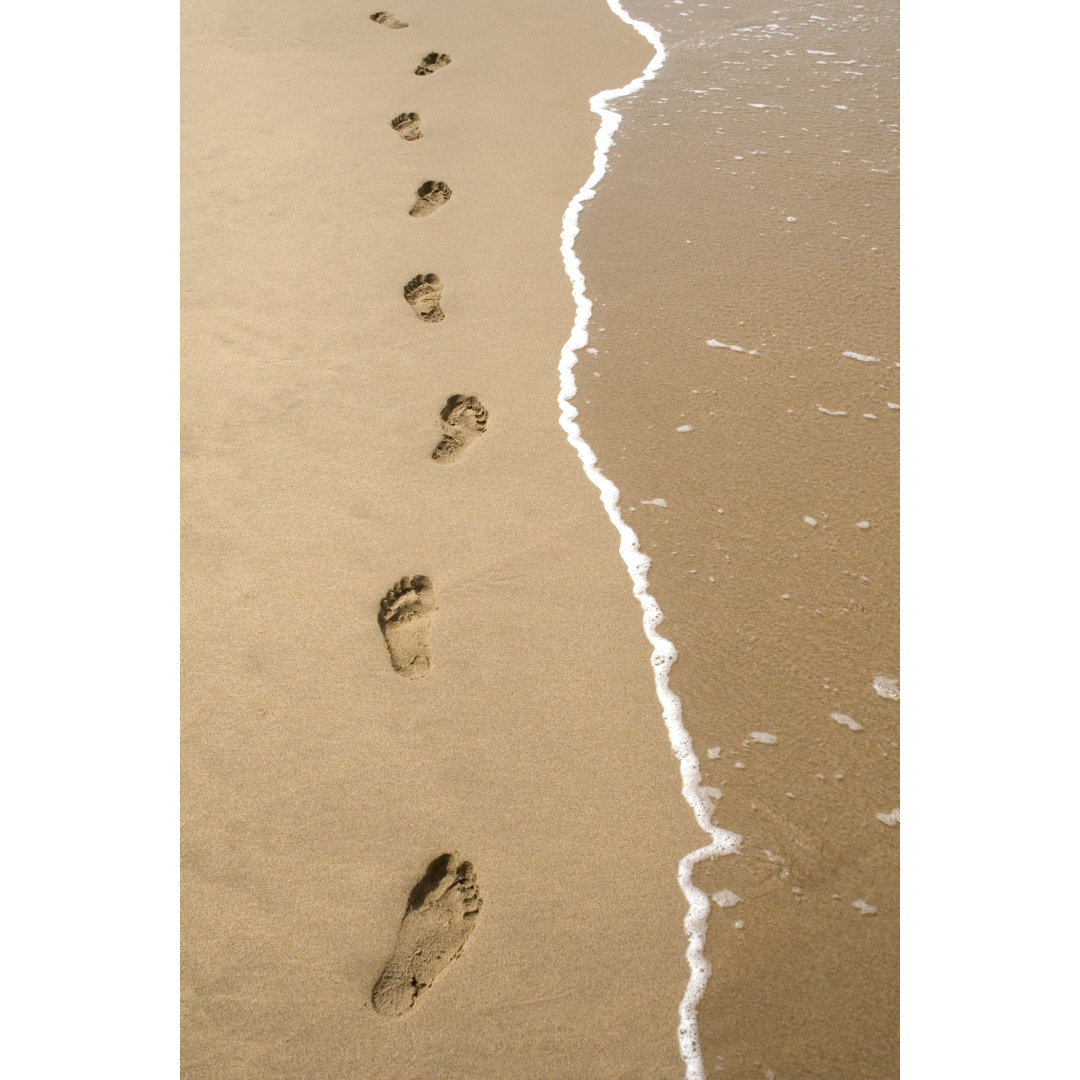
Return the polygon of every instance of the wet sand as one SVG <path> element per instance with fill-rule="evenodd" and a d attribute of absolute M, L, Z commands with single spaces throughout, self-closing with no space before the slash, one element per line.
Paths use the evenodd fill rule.
<path fill-rule="evenodd" d="M 623 513 L 653 561 L 649 585 L 666 617 L 660 629 L 680 650 L 670 676 L 708 784 L 721 792 L 713 820 L 743 836 L 740 853 L 701 865 L 694 881 L 711 894 L 729 890 L 740 902 L 712 910 L 706 952 L 714 970 L 699 1012 L 704 1061 L 709 1076 L 883 1077 L 898 1075 L 899 851 L 898 703 L 874 691 L 875 676 L 898 677 L 898 364 L 897 33 L 895 5 L 816 3 L 783 8 L 757 1 L 695 8 L 638 0 L 629 11 L 661 29 L 670 56 L 655 81 L 624 104 L 610 172 L 584 212 L 577 244 L 594 310 L 592 338 L 578 365 L 580 424 L 603 470 L 621 489 Z"/>
<path fill-rule="evenodd" d="M 600 1 L 397 5 L 405 29 L 376 24 L 360 5 L 189 1 L 183 15 L 183 1075 L 187 1078 L 561 1076 L 682 1076 L 675 1027 L 687 969 L 675 861 L 698 841 L 657 708 L 639 612 L 602 507 L 558 425 L 558 357 L 574 315 L 558 244 L 562 213 L 590 169 L 596 123 L 585 104 L 591 94 L 635 77 L 652 51 Z M 375 1012 L 371 991 L 400 944 L 410 891 L 441 853 L 472 864 L 459 891 L 483 902 L 462 951 L 403 1016 Z M 425 632 L 430 665 L 395 664 L 380 629 L 380 603 L 397 581 L 428 578 L 436 607 Z M 454 394 L 479 399 L 488 413 L 486 428 L 453 462 L 431 459 L 447 432 L 441 414 Z M 441 279 L 443 321 L 418 319 L 403 294 L 408 281 L 430 273 Z M 429 215 L 409 215 L 424 181 L 444 181 L 453 196 Z M 414 110 L 424 137 L 407 141 L 390 121 Z M 434 49 L 452 62 L 420 78 L 413 69 Z M 384 628 L 400 607 L 397 595 L 381 611 Z"/>

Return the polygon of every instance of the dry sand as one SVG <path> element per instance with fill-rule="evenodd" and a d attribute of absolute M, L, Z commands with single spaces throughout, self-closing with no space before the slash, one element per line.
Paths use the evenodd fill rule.
<path fill-rule="evenodd" d="M 587 97 L 636 76 L 652 51 L 599 0 L 397 4 L 405 29 L 389 29 L 357 3 L 188 1 L 183 14 L 183 1076 L 190 1078 L 681 1076 L 676 1011 L 685 983 L 683 903 L 672 868 L 699 837 L 679 794 L 678 773 L 658 713 L 639 613 L 606 516 L 558 424 L 558 355 L 574 316 L 557 240 L 563 211 L 589 170 L 596 126 Z M 412 887 L 434 857 L 451 852 L 472 863 L 483 907 L 464 949 L 404 1017 L 378 1015 L 370 994 L 393 948 Z M 396 673 L 379 629 L 380 601 L 396 581 L 427 576 L 437 605 L 429 627 L 430 671 L 413 680 Z M 489 413 L 486 431 L 455 462 L 433 462 L 449 397 L 475 394 Z M 445 320 L 431 324 L 414 317 L 402 289 L 418 273 L 439 275 Z M 454 193 L 433 215 L 410 217 L 419 186 L 441 179 Z M 390 122 L 407 111 L 419 114 L 423 138 L 401 139 Z M 453 62 L 420 79 L 413 68 L 434 49 Z"/>
<path fill-rule="evenodd" d="M 597 124 L 588 96 L 637 76 L 652 50 L 600 0 L 409 0 L 393 7 L 400 29 L 353 2 L 184 3 L 184 364 L 183 1077 L 191 1079 L 682 1077 L 675 1030 L 687 972 L 676 861 L 705 840 L 689 814 L 660 715 L 639 614 L 611 525 L 557 422 L 558 355 L 575 315 L 557 244 L 563 210 L 588 174 Z M 671 672 L 707 783 L 722 791 L 714 820 L 744 836 L 740 853 L 698 868 L 698 885 L 740 903 L 713 909 L 707 949 L 714 971 L 699 1017 L 708 1076 L 888 1077 L 896 1074 L 897 828 L 876 818 L 897 806 L 897 704 L 872 690 L 874 676 L 897 676 L 897 370 L 894 7 L 687 5 L 638 0 L 629 12 L 662 28 L 671 53 L 656 82 L 618 107 L 626 117 L 597 199 L 586 205 L 577 246 L 597 312 L 578 374 L 581 426 L 654 562 L 649 579 L 681 656 Z M 436 955 L 434 981 L 400 1017 L 401 985 L 371 1000 L 383 970 L 401 973 L 416 941 Z M 428 273 L 439 277 L 441 322 L 416 318 L 403 290 Z M 453 197 L 411 217 L 426 181 L 445 183 Z M 451 60 L 420 78 L 413 71 L 432 51 Z M 413 886 L 441 853 L 447 875 Z"/>

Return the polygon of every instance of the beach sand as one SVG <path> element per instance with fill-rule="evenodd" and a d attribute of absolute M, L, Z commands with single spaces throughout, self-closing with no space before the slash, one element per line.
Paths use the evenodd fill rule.
<path fill-rule="evenodd" d="M 688 809 L 657 701 L 647 642 L 614 529 L 558 422 L 558 360 L 575 312 L 558 245 L 563 211 L 590 171 L 597 123 L 588 97 L 637 77 L 653 50 L 601 0 L 400 2 L 397 30 L 357 4 L 186 0 L 183 15 L 183 371 L 182 1073 L 185 1078 L 681 1078 L 676 1025 L 688 974 L 677 861 L 706 841 Z M 743 836 L 740 852 L 698 867 L 697 885 L 741 899 L 712 913 L 706 952 L 714 970 L 698 1015 L 708 1076 L 895 1076 L 899 828 L 876 818 L 897 808 L 898 704 L 874 691 L 874 677 L 897 678 L 897 392 L 894 11 L 812 4 L 775 15 L 764 5 L 672 6 L 641 0 L 629 12 L 662 28 L 671 53 L 657 80 L 617 106 L 626 116 L 597 198 L 585 206 L 577 246 L 596 311 L 577 373 L 582 432 L 623 494 L 623 513 L 654 560 L 649 582 L 680 655 L 670 674 L 708 784 L 723 792 L 713 820 Z M 372 988 L 416 934 L 453 958 L 402 1015 Z M 444 852 L 440 932 L 401 921 L 421 875 Z M 403 294 L 417 275 L 438 275 L 442 320 L 422 320 Z M 426 213 L 410 214 L 425 182 L 443 182 L 453 194 Z M 777 102 L 761 96 L 762 50 L 777 53 Z M 781 61 L 789 38 L 763 39 L 770 18 L 799 39 L 799 57 Z M 472 436 L 450 462 L 431 459 L 442 438 L 461 439 Z M 390 122 L 413 111 L 423 138 L 405 139 Z M 413 71 L 432 50 L 451 61 L 421 77 Z M 447 405 L 457 394 L 483 405 L 465 417 Z M 856 58 L 861 76 L 819 63 Z"/>
<path fill-rule="evenodd" d="M 653 51 L 602 2 L 398 4 L 406 29 L 391 30 L 354 3 L 190 1 L 183 15 L 183 1076 L 197 1078 L 681 1076 L 676 1011 L 686 983 L 684 905 L 673 866 L 701 837 L 681 800 L 677 767 L 658 716 L 647 643 L 609 521 L 558 424 L 558 356 L 574 317 L 558 241 L 563 211 L 589 171 L 596 127 L 588 96 L 638 75 Z M 463 950 L 404 1017 L 378 1015 L 370 1001 L 417 880 L 442 852 L 471 862 L 483 906 Z M 414 680 L 396 673 L 379 628 L 380 601 L 398 580 L 429 577 L 437 607 L 429 629 L 430 671 Z M 451 396 L 475 395 L 489 413 L 486 429 L 453 463 L 432 461 Z M 402 295 L 411 278 L 432 272 L 442 281 L 443 322 L 421 322 Z M 444 181 L 453 197 L 428 216 L 409 215 L 424 181 Z M 407 141 L 390 126 L 401 112 L 419 113 L 423 138 Z M 433 49 L 452 62 L 422 78 L 413 69 Z"/>

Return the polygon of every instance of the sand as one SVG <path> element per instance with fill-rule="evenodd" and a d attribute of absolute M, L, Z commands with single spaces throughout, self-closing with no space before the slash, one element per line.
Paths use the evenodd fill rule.
<path fill-rule="evenodd" d="M 564 209 L 588 172 L 596 124 L 587 97 L 636 76 L 652 51 L 601 2 L 399 4 L 395 12 L 410 27 L 393 31 L 353 4 L 191 2 L 183 13 L 183 1076 L 193 1078 L 466 1077 L 600 1075 L 681 1076 L 676 1012 L 685 984 L 683 902 L 672 867 L 700 836 L 680 798 L 677 769 L 658 715 L 640 616 L 606 516 L 558 424 L 558 356 L 574 316 L 557 240 Z M 377 1014 L 371 992 L 393 949 L 411 891 L 431 861 L 446 852 L 472 863 L 483 907 L 465 947 L 404 1017 Z M 438 606 L 429 624 L 430 671 L 416 679 L 395 672 L 379 624 L 380 602 L 396 581 L 428 577 Z M 489 413 L 484 434 L 454 462 L 432 461 L 453 395 L 475 396 Z M 442 322 L 417 319 L 402 291 L 417 274 L 440 278 Z M 410 217 L 419 186 L 443 180 L 454 194 L 435 214 Z M 422 139 L 402 139 L 390 122 L 408 111 L 419 114 Z M 434 48 L 453 61 L 421 79 L 413 69 Z"/>
<path fill-rule="evenodd" d="M 588 96 L 636 77 L 653 54 L 600 0 L 395 5 L 396 28 L 358 5 L 186 0 L 183 39 L 183 1074 L 186 1078 L 681 1077 L 676 1009 L 687 985 L 676 863 L 704 841 L 680 794 L 677 767 L 660 717 L 640 616 L 615 534 L 558 421 L 558 355 L 575 313 L 557 244 L 563 210 L 590 170 L 596 122 Z M 743 835 L 741 853 L 698 868 L 698 884 L 734 907 L 716 903 L 707 955 L 715 970 L 699 1012 L 704 1062 L 710 1076 L 881 1076 L 896 1074 L 897 702 L 875 691 L 874 677 L 897 678 L 894 70 L 891 8 L 852 26 L 827 3 L 770 16 L 767 5 L 683 14 L 655 2 L 630 12 L 687 39 L 627 115 L 600 193 L 583 214 L 578 250 L 597 305 L 577 403 L 585 436 L 623 493 L 623 510 L 653 557 L 652 588 L 678 646 L 673 673 L 705 781 L 721 791 L 715 821 Z M 743 87 L 724 61 L 788 46 L 733 31 L 771 18 L 789 23 L 803 50 L 784 105 L 734 110 L 734 97 L 764 106 L 758 70 Z M 440 956 L 426 988 L 403 1010 L 375 1008 L 371 993 L 406 941 L 429 941 Z M 468 868 L 468 906 L 453 872 L 435 890 L 436 931 L 409 904 L 433 859 Z M 821 94 L 821 56 L 845 32 L 859 62 L 879 65 Z M 706 107 L 687 90 L 723 86 L 723 102 Z M 699 129 L 677 92 L 698 108 L 718 109 Z M 782 134 L 799 150 L 790 169 L 774 141 Z M 440 182 L 453 194 L 410 214 Z M 419 276 L 438 293 L 405 290 Z"/>

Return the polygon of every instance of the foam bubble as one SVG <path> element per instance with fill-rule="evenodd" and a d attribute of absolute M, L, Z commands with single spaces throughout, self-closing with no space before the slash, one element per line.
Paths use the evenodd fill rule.
<path fill-rule="evenodd" d="M 862 730 L 862 725 L 849 716 L 838 712 L 832 712 L 829 717 L 838 723 L 846 726 L 855 731 Z"/>
<path fill-rule="evenodd" d="M 857 899 L 852 902 L 852 906 L 863 915 L 873 915 L 877 913 L 877 908 L 861 899 Z"/>
<path fill-rule="evenodd" d="M 758 351 L 754 349 L 749 349 L 736 345 L 722 343 L 715 339 L 707 339 L 706 344 L 711 347 L 722 348 L 737 352 L 755 356 L 758 355 Z"/>
<path fill-rule="evenodd" d="M 878 695 L 886 699 L 900 701 L 899 681 L 882 675 L 874 677 L 872 684 L 873 688 Z"/>
<path fill-rule="evenodd" d="M 831 410 L 819 404 L 818 403 L 817 408 L 820 412 L 833 416 L 846 416 L 849 414 L 845 411 L 839 410 Z"/>
<path fill-rule="evenodd" d="M 881 362 L 879 358 L 867 354 L 863 354 L 853 351 L 845 351 L 841 354 L 845 357 L 852 358 L 863 362 L 876 363 Z"/>
<path fill-rule="evenodd" d="M 733 907 L 741 902 L 741 898 L 732 891 L 728 889 L 722 889 L 712 895 L 713 900 L 720 908 L 728 908 Z"/>
<path fill-rule="evenodd" d="M 813 526 L 817 526 L 817 521 L 815 518 L 808 516 L 804 516 L 803 521 L 809 525 Z"/>
<path fill-rule="evenodd" d="M 875 815 L 877 819 L 886 826 L 893 827 L 900 823 L 900 808 L 898 807 L 886 814 L 880 812 Z"/>
<path fill-rule="evenodd" d="M 870 528 L 870 523 L 864 520 L 856 523 L 857 528 L 865 530 Z"/>
<path fill-rule="evenodd" d="M 657 499 L 641 500 L 641 505 L 652 505 L 660 507 L 667 508 L 668 505 L 663 498 L 655 498 Z"/>
<path fill-rule="evenodd" d="M 676 431 L 682 433 L 692 431 L 693 429 L 692 425 L 683 425 L 676 428 Z"/>
<path fill-rule="evenodd" d="M 755 731 L 750 733 L 750 738 L 753 742 L 769 745 L 776 745 L 778 741 L 776 735 L 766 732 Z"/>
<path fill-rule="evenodd" d="M 713 747 L 707 749 L 707 757 L 714 760 L 719 758 L 721 753 L 721 749 L 719 746 Z"/>

